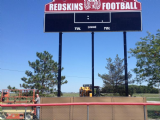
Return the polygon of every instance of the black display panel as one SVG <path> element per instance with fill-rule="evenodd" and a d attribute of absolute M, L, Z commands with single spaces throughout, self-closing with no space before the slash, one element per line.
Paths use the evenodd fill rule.
<path fill-rule="evenodd" d="M 44 32 L 93 32 L 91 31 L 96 32 L 122 31 L 141 31 L 142 29 L 141 16 L 141 12 L 118 12 L 106 13 L 102 12 L 104 13 L 57 13 L 45 14 L 44 28 Z"/>

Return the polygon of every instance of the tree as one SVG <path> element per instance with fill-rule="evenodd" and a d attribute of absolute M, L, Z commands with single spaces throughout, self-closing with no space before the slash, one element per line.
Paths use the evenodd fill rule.
<path fill-rule="evenodd" d="M 36 54 L 38 58 L 35 62 L 32 62 L 28 61 L 30 67 L 34 69 L 34 73 L 28 70 L 26 70 L 25 74 L 28 76 L 26 77 L 21 78 L 21 79 L 24 83 L 21 86 L 26 89 L 37 89 L 39 90 L 39 94 L 44 96 L 45 93 L 53 93 L 54 90 L 53 89 L 54 86 L 57 85 L 58 81 L 58 63 L 53 60 L 52 59 L 53 56 L 46 51 L 45 51 L 42 53 L 37 52 Z M 68 82 L 69 81 L 65 80 L 65 76 L 61 76 L 61 84 L 64 84 Z M 61 70 L 65 69 L 62 66 Z"/>
<path fill-rule="evenodd" d="M 10 85 L 6 87 L 9 89 L 17 89 L 15 87 L 11 87 Z"/>
<path fill-rule="evenodd" d="M 137 58 L 136 68 L 133 69 L 134 73 L 136 73 L 136 77 L 135 80 L 139 83 L 141 84 L 143 82 L 148 82 L 149 87 L 150 86 L 155 86 L 155 88 L 158 82 L 159 84 L 160 80 L 160 30 L 158 30 L 158 33 L 156 35 L 152 34 L 149 32 L 146 33 L 149 34 L 145 37 L 140 39 L 142 40 L 136 43 L 136 48 L 132 49 L 130 49 L 129 53 L 133 56 Z"/>
<path fill-rule="evenodd" d="M 124 74 L 124 67 L 123 62 L 124 60 L 119 58 L 117 54 L 116 57 L 114 61 L 113 62 L 111 58 L 106 59 L 107 61 L 107 66 L 105 67 L 108 71 L 108 74 L 99 74 L 98 72 L 98 76 L 101 78 L 102 78 L 104 84 L 104 88 L 109 89 L 109 90 L 114 92 L 115 93 L 120 93 L 118 94 L 123 95 L 125 93 L 124 86 L 125 81 L 124 77 L 125 79 Z M 129 71 L 128 74 L 128 78 L 129 80 L 132 76 L 132 73 L 131 75 Z M 130 84 L 133 81 L 129 81 Z"/>

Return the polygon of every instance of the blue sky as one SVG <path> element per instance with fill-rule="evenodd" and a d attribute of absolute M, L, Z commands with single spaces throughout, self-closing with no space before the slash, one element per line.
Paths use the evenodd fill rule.
<path fill-rule="evenodd" d="M 59 33 L 43 33 L 44 8 L 45 4 L 51 2 L 51 0 L 0 0 L 0 89 L 6 89 L 8 85 L 14 86 L 18 88 L 20 83 L 22 84 L 21 78 L 25 76 L 25 70 L 29 70 L 33 71 L 28 64 L 28 60 L 32 62 L 37 59 L 36 52 L 40 52 L 47 51 L 52 54 L 55 61 L 58 61 L 58 51 Z M 61 75 L 65 75 L 68 82 L 66 85 L 62 85 L 62 92 L 78 92 L 79 87 L 85 84 L 91 84 L 92 77 L 91 64 L 91 33 L 87 32 L 88 33 L 63 33 L 62 56 L 62 66 L 65 68 Z M 124 57 L 123 44 L 123 32 L 95 32 L 95 86 L 102 86 L 103 84 L 102 79 L 98 78 L 98 73 L 102 74 L 108 72 L 105 68 L 107 63 L 105 59 L 110 57 L 114 59 L 117 53 L 121 59 Z M 127 50 L 135 47 L 135 43 L 141 39 L 139 38 L 147 36 L 146 31 L 149 31 L 154 34 L 156 33 L 157 29 L 160 29 L 160 7 L 160 0 L 139 0 L 142 4 L 142 20 L 143 28 L 142 32 L 127 32 Z M 128 70 L 134 69 L 136 62 L 136 58 L 128 58 Z M 135 76 L 133 73 L 133 78 Z"/>

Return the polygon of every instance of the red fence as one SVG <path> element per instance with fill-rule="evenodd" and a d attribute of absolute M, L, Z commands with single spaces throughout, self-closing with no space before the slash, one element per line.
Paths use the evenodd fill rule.
<path fill-rule="evenodd" d="M 21 107 L 36 106 L 64 106 L 79 105 L 141 105 L 145 106 L 150 105 L 160 105 L 160 103 L 129 103 L 115 102 L 80 102 L 76 103 L 61 103 L 47 104 L 0 104 L 1 107 L 16 107 L 14 106 Z"/>

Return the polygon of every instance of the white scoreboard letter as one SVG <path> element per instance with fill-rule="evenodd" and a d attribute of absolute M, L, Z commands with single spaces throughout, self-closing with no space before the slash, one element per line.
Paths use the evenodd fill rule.
<path fill-rule="evenodd" d="M 83 4 L 81 2 L 79 5 L 79 10 L 83 10 Z"/>
<path fill-rule="evenodd" d="M 114 10 L 115 8 L 115 3 L 112 2 L 111 5 L 111 9 Z"/>
<path fill-rule="evenodd" d="M 110 8 L 110 3 L 107 3 L 106 5 L 106 9 L 109 10 Z"/>
<path fill-rule="evenodd" d="M 105 3 L 102 3 L 102 9 L 104 10 L 105 7 Z"/>
<path fill-rule="evenodd" d="M 62 4 L 58 4 L 58 10 L 62 10 Z"/>
<path fill-rule="evenodd" d="M 64 3 L 63 6 L 63 10 L 66 10 L 66 3 Z"/>
<path fill-rule="evenodd" d="M 54 10 L 57 10 L 57 4 L 54 4 Z"/>
<path fill-rule="evenodd" d="M 137 9 L 136 2 L 134 2 L 134 9 Z"/>
<path fill-rule="evenodd" d="M 53 4 L 50 4 L 49 6 L 49 10 L 53 10 Z"/>
<path fill-rule="evenodd" d="M 117 8 L 119 11 L 119 7 L 120 3 L 118 2 L 116 2 Z"/>
<path fill-rule="evenodd" d="M 121 2 L 121 9 L 125 9 L 125 3 Z"/>

